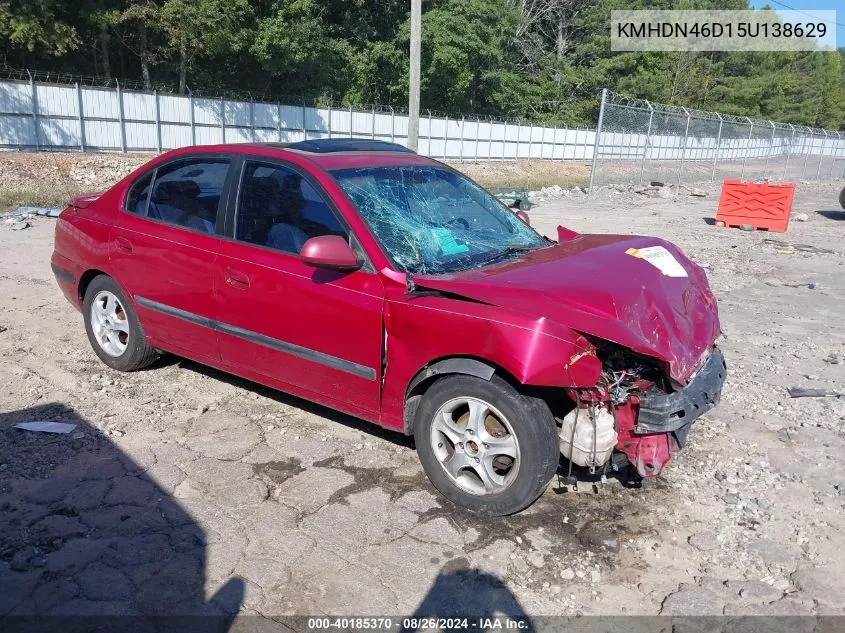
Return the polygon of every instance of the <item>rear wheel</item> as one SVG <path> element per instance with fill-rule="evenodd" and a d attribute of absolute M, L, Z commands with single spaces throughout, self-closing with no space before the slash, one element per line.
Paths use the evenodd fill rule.
<path fill-rule="evenodd" d="M 536 500 L 548 484 L 556 470 L 559 458 L 559 445 L 555 421 L 547 405 L 541 400 L 521 394 L 509 384 L 495 375 L 490 381 L 470 376 L 456 375 L 440 379 L 425 393 L 416 416 L 414 432 L 419 457 L 429 479 L 442 494 L 456 504 L 480 513 L 495 515 L 508 515 L 524 509 Z"/>
<path fill-rule="evenodd" d="M 111 277 L 100 275 L 92 280 L 86 289 L 83 305 L 86 330 L 91 346 L 100 359 L 109 366 L 120 371 L 132 371 L 150 365 L 157 357 L 157 351 L 149 346 L 134 310 L 121 288 Z"/>

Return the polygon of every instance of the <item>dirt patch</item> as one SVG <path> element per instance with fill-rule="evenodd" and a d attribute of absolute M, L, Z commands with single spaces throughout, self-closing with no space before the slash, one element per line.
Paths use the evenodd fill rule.
<path fill-rule="evenodd" d="M 154 154 L 127 153 L 103 154 L 3 152 L 0 156 L 0 211 L 23 206 L 63 207 L 72 196 L 106 189 L 155 156 Z M 567 188 L 586 185 L 589 178 L 589 163 L 571 162 L 526 161 L 448 162 L 454 167 L 486 187 L 493 189 L 506 188 L 532 190 L 555 185 Z"/>
<path fill-rule="evenodd" d="M 24 205 L 31 206 L 63 207 L 70 197 L 84 193 L 103 190 L 109 187 L 151 158 L 151 154 L 96 154 L 4 152 L 0 155 L 0 210 Z"/>
<path fill-rule="evenodd" d="M 565 162 L 523 160 L 516 161 L 454 162 L 450 164 L 486 188 L 493 189 L 538 190 L 542 188 L 557 185 L 565 189 L 576 187 L 585 187 L 589 180 L 590 166 L 589 162 L 579 162 L 575 161 Z"/>
<path fill-rule="evenodd" d="M 60 294 L 49 266 L 56 220 L 33 217 L 31 227 L 15 231 L 0 221 L 0 325 L 0 473 L 0 514 L 9 517 L 0 546 L 0 584 L 6 589 L 0 608 L 34 608 L 31 595 L 45 596 L 69 612 L 128 604 L 126 583 L 91 561 L 104 559 L 146 587 L 153 567 L 165 574 L 153 590 L 138 590 L 141 601 L 171 600 L 189 576 L 193 594 L 203 601 L 237 578 L 247 584 L 246 610 L 271 617 L 283 613 L 412 613 L 444 574 L 475 568 L 497 579 L 532 615 L 700 613 L 810 615 L 840 613 L 845 594 L 834 573 L 845 564 L 845 514 L 842 509 L 845 399 L 788 397 L 788 387 L 845 390 L 845 364 L 829 360 L 845 357 L 845 281 L 840 219 L 820 213 L 834 208 L 841 185 L 798 183 L 793 212 L 808 215 L 784 236 L 719 228 L 704 222 L 716 213 L 718 185 L 706 186 L 708 197 L 647 198 L 626 188 L 600 187 L 594 194 L 544 200 L 529 212 L 533 227 L 554 237 L 558 223 L 578 232 L 648 234 L 675 242 L 706 271 L 719 302 L 728 377 L 721 404 L 695 425 L 685 447 L 657 479 L 636 490 L 613 485 L 575 493 L 555 482 L 526 513 L 494 520 L 453 508 L 427 483 L 410 444 L 401 437 L 234 377 L 168 356 L 147 371 L 121 375 L 103 366 L 90 349 L 80 315 Z M 14 188 L 87 186 L 53 165 L 68 156 L 40 155 L 44 165 L 17 165 Z M 9 428 L 25 418 L 80 423 L 84 437 L 47 438 Z M 175 581 L 160 551 L 190 565 Z M 229 452 L 212 448 L 242 434 L 256 438 Z M 119 549 L 91 550 L 97 533 L 117 540 Z M 121 176 L 103 164 L 98 189 Z M 61 592 L 55 586 L 42 570 L 61 569 Z M 0 160 L 4 175 L 21 156 L 8 154 Z M 195 422 L 207 407 L 217 421 Z M 522 172 L 502 164 L 478 169 Z M 112 602 L 96 601 L 106 589 L 116 596 Z M 124 158 L 110 155 L 89 158 L 106 163 Z M 187 528 L 202 528 L 200 541 Z"/>

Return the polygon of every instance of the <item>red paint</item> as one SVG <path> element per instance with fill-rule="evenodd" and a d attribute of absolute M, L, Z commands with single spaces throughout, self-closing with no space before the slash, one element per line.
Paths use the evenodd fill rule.
<path fill-rule="evenodd" d="M 378 421 L 379 415 L 384 289 L 378 274 L 358 270 L 350 273 L 314 268 L 296 256 L 231 240 L 220 239 L 216 270 L 217 300 L 211 318 L 236 327 L 373 369 L 377 374 L 372 378 L 364 378 L 222 332 L 218 335 L 220 355 L 227 370 L 240 375 L 242 368 L 248 368 L 260 374 L 259 382 L 271 380 L 300 389 L 297 395 L 338 408 L 336 402 L 346 403 L 356 415 Z M 225 281 L 236 276 L 246 282 Z"/>
<path fill-rule="evenodd" d="M 486 362 L 519 384 L 554 388 L 587 390 L 595 395 L 602 368 L 589 337 L 612 341 L 657 360 L 679 384 L 688 381 L 720 333 L 716 302 L 703 272 L 673 245 L 655 238 L 607 235 L 582 235 L 560 227 L 560 242 L 501 264 L 448 275 L 413 277 L 420 292 L 408 293 L 405 275 L 395 271 L 355 209 L 326 170 L 367 165 L 434 165 L 436 161 L 412 154 L 370 152 L 313 154 L 260 145 L 222 145 L 174 150 L 157 157 L 104 193 L 75 199 L 57 222 L 53 264 L 75 277 L 73 282 L 57 277 L 63 292 L 78 307 L 79 283 L 95 270 L 113 276 L 133 300 L 146 334 L 153 345 L 392 428 L 405 429 L 404 409 L 408 386 L 417 374 L 437 360 L 465 356 Z M 355 270 L 332 270 L 318 266 L 353 267 L 352 252 L 341 238 L 311 238 L 299 257 L 216 235 L 198 233 L 121 211 L 129 185 L 156 164 L 199 152 L 285 159 L 310 175 L 336 206 L 360 244 L 368 262 L 354 262 Z M 666 463 L 669 453 L 669 436 L 634 436 L 635 411 L 633 407 L 618 407 L 620 447 L 636 463 Z M 690 274 L 685 278 L 668 278 L 646 261 L 625 254 L 627 248 L 664 245 Z M 137 296 L 226 325 L 229 329 L 189 322 L 139 304 Z M 270 347 L 261 340 L 283 341 L 289 348 Z"/>
<path fill-rule="evenodd" d="M 616 448 L 625 453 L 629 461 L 637 470 L 641 477 L 654 477 L 660 474 L 662 469 L 670 459 L 675 449 L 675 445 L 669 433 L 640 434 L 634 433 L 638 410 L 638 402 L 635 396 L 625 403 L 614 407 L 614 411 L 618 440 Z"/>
<path fill-rule="evenodd" d="M 557 228 L 558 238 L 559 243 L 567 241 L 573 239 L 579 235 L 578 233 L 572 230 L 565 227 L 559 225 Z"/>
<path fill-rule="evenodd" d="M 102 192 L 98 192 L 94 193 L 90 193 L 77 196 L 70 199 L 68 203 L 68 207 L 74 207 L 80 209 L 84 209 L 88 207 L 102 196 Z"/>
<path fill-rule="evenodd" d="M 416 276 L 417 283 L 426 287 L 454 292 L 519 314 L 544 317 L 563 327 L 617 343 L 666 363 L 673 378 L 684 383 L 700 365 L 720 332 L 716 300 L 709 288 L 704 272 L 684 256 L 676 246 L 656 238 L 610 235 L 580 235 L 563 243 L 527 253 L 522 257 L 497 265 L 436 277 Z M 629 248 L 638 248 L 657 245 L 664 246 L 684 265 L 690 277 L 674 278 L 665 276 L 652 264 L 624 253 Z"/>
<path fill-rule="evenodd" d="M 303 244 L 300 253 L 300 257 L 304 263 L 317 267 L 339 270 L 354 270 L 360 267 L 361 263 L 344 238 L 336 235 L 325 235 L 309 239 Z"/>
<path fill-rule="evenodd" d="M 121 211 L 115 215 L 109 242 L 109 271 L 129 296 L 139 296 L 171 307 L 211 318 L 215 308 L 217 255 L 220 239 L 214 236 L 186 230 Z M 204 326 L 188 322 L 136 304 L 136 309 L 146 334 L 156 346 L 199 360 L 219 358 L 217 337 Z"/>

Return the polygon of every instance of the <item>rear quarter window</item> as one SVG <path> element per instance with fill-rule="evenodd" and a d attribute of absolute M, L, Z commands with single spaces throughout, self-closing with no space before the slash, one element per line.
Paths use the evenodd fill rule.
<path fill-rule="evenodd" d="M 126 211 L 142 216 L 146 215 L 150 189 L 151 184 L 153 179 L 154 171 L 151 171 L 134 182 L 131 186 L 127 195 L 124 207 Z"/>

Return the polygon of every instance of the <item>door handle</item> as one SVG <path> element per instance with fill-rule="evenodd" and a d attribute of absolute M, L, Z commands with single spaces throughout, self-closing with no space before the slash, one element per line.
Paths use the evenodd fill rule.
<path fill-rule="evenodd" d="M 133 250 L 131 242 L 127 239 L 122 237 L 116 237 L 115 241 L 117 249 L 129 253 L 131 253 Z"/>
<path fill-rule="evenodd" d="M 225 280 L 228 285 L 243 288 L 247 288 L 250 286 L 250 282 L 249 278 L 246 274 L 227 267 L 225 271 Z"/>

